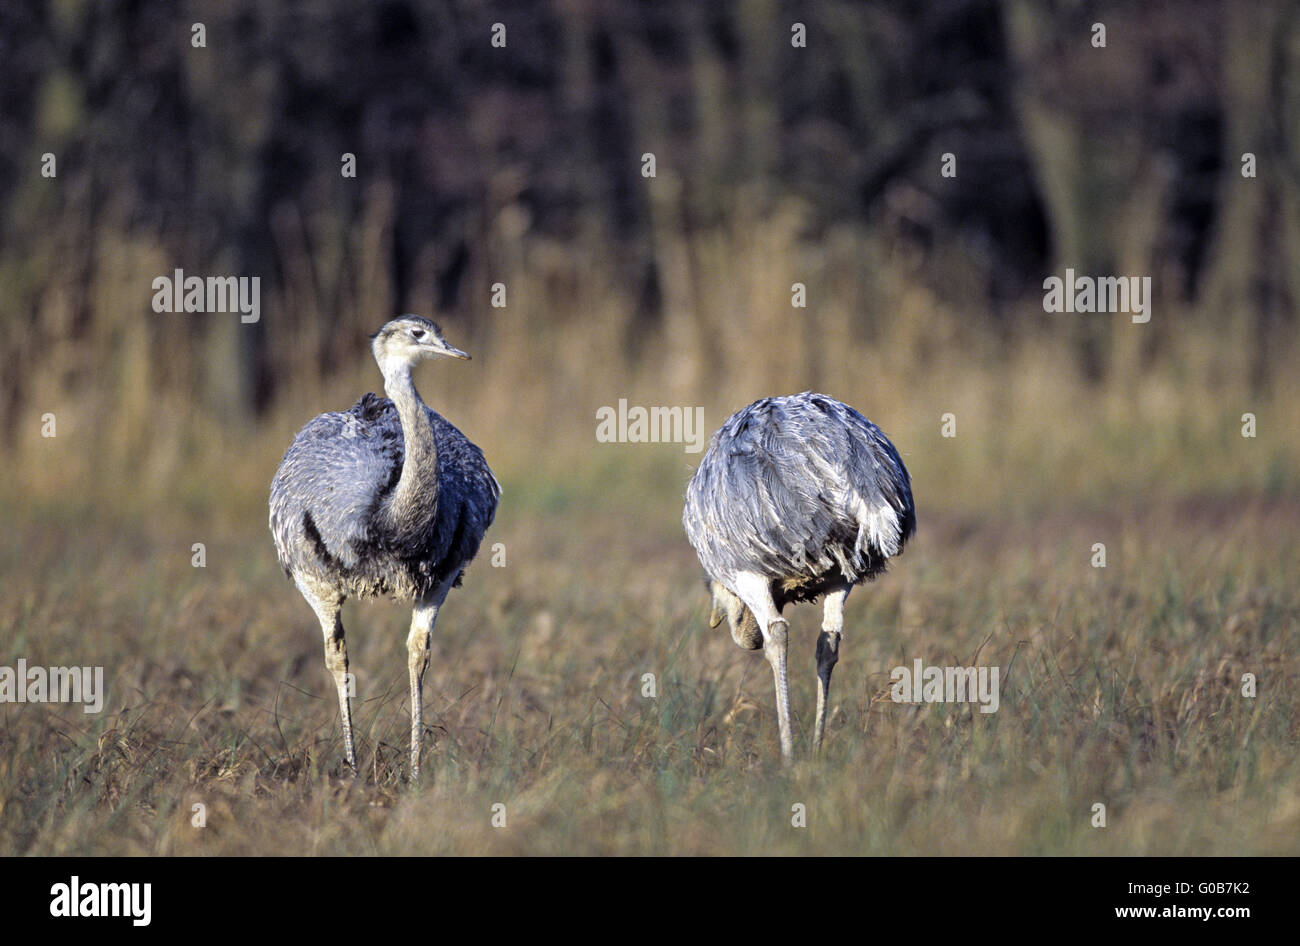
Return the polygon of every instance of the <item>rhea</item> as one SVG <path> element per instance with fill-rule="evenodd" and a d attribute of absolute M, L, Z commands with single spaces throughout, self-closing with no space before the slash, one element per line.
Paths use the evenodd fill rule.
<path fill-rule="evenodd" d="M 734 643 L 747 650 L 762 649 L 774 675 L 782 761 L 789 761 L 793 753 L 787 669 L 788 623 L 781 615 L 785 605 L 824 597 L 822 629 L 817 642 L 818 697 L 813 740 L 814 750 L 821 750 L 829 704 L 830 683 L 843 634 L 843 609 L 851 588 L 884 572 L 890 559 L 900 553 L 916 526 L 910 479 L 898 452 L 882 431 L 854 409 L 826 395 L 808 393 L 760 399 L 733 415 L 715 434 L 688 487 L 682 523 L 705 571 L 713 605 L 709 625 L 716 628 L 726 617 Z"/>
<path fill-rule="evenodd" d="M 315 612 L 323 633 L 326 665 L 337 689 L 347 766 L 356 771 L 346 644 L 340 609 L 348 597 L 386 596 L 415 603 L 407 643 L 410 692 L 410 779 L 418 779 L 423 730 L 423 682 L 435 620 L 450 589 L 459 585 L 495 515 L 500 489 L 479 448 L 423 402 L 414 385 L 411 371 L 422 361 L 445 357 L 467 360 L 471 356 L 447 343 L 437 323 L 408 313 L 389 322 L 372 336 L 372 352 L 382 372 L 387 399 L 367 392 L 349 411 L 319 414 L 300 431 L 285 454 L 270 487 L 270 525 L 281 565 Z"/>

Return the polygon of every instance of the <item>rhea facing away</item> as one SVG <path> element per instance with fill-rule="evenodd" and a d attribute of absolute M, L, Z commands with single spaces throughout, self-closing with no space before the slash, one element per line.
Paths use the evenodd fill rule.
<path fill-rule="evenodd" d="M 469 355 L 447 343 L 439 327 L 429 319 L 407 314 L 388 322 L 372 338 L 372 351 L 383 375 L 386 399 L 367 392 L 349 411 L 320 414 L 300 431 L 286 453 L 270 486 L 270 525 L 281 564 L 317 615 L 324 637 L 325 661 L 337 688 L 347 764 L 357 771 L 347 677 L 348 664 L 341 609 L 346 598 L 385 595 L 415 604 L 407 642 L 411 706 L 410 772 L 418 778 L 422 737 L 422 684 L 434 622 L 450 589 L 458 584 L 495 515 L 500 489 L 479 448 L 421 400 L 412 380 L 412 369 L 422 361 L 443 357 L 469 360 Z"/>
<path fill-rule="evenodd" d="M 682 524 L 707 574 L 713 606 L 709 625 L 716 628 L 726 617 L 735 643 L 746 650 L 762 649 L 774 675 L 782 758 L 788 761 L 792 754 L 787 658 L 788 623 L 780 616 L 785 605 L 824 597 L 822 629 L 817 642 L 818 695 L 813 744 L 819 751 L 824 735 L 831 679 L 843 632 L 843 608 L 851 588 L 884 572 L 889 559 L 900 553 L 916 526 L 910 479 L 897 450 L 880 429 L 854 409 L 825 395 L 808 393 L 760 399 L 733 415 L 715 434 L 688 487 Z"/>

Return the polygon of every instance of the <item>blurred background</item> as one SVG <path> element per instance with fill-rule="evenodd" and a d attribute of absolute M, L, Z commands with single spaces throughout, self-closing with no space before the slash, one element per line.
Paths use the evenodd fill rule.
<path fill-rule="evenodd" d="M 0 442 L 27 494 L 120 483 L 169 490 L 216 458 L 230 477 L 231 447 L 269 430 L 266 451 L 246 473 L 262 489 L 288 436 L 317 411 L 342 408 L 380 384 L 366 335 L 403 310 L 432 316 L 476 361 L 422 372 L 422 394 L 484 445 L 495 465 L 595 462 L 595 410 L 626 396 L 632 404 L 706 405 L 709 430 L 756 396 L 816 388 L 857 405 L 901 442 L 925 450 L 948 411 L 1001 469 L 1028 461 L 1114 489 L 1104 465 L 1081 472 L 1075 454 L 1114 451 L 1125 484 L 1192 476 L 1221 487 L 1253 474 L 1274 490 L 1292 475 L 1281 456 L 1252 457 L 1248 471 L 1185 465 L 1189 445 L 1209 450 L 1253 410 L 1271 430 L 1295 422 L 1295 302 L 1300 276 L 1300 14 L 1295 3 L 853 2 L 440 2 L 161 2 L 5 4 L 0 22 Z M 1045 314 L 1042 280 L 1069 267 L 1080 274 L 1151 275 L 1155 300 L 1148 325 L 1121 315 Z M 153 313 L 151 280 L 180 268 L 188 274 L 260 276 L 261 316 Z M 977 456 L 947 457 L 945 491 L 969 488 Z M 56 414 L 58 438 L 39 437 L 44 413 Z M 807 307 L 791 307 L 793 283 L 806 285 Z M 491 306 L 492 284 L 505 285 L 507 306 Z M 44 154 L 56 156 L 57 177 L 41 176 Z M 941 176 L 944 153 L 955 156 L 956 177 Z M 492 46 L 494 23 L 505 25 L 505 48 Z M 655 155 L 655 178 L 642 177 L 644 154 Z M 355 178 L 342 175 L 343 154 L 355 155 Z M 1106 25 L 1105 48 L 1093 46 L 1095 22 Z M 1248 151 L 1258 176 L 1242 177 Z"/>
<path fill-rule="evenodd" d="M 600 0 L 193 2 L 0 3 L 0 662 L 105 667 L 108 703 L 98 716 L 61 704 L 0 707 L 0 851 L 11 853 L 1293 853 L 1300 834 L 1300 587 L 1300 406 L 1296 312 L 1300 280 L 1300 4 L 1247 2 Z M 920 531 L 889 575 L 852 597 L 821 764 L 779 774 L 767 665 L 709 627 L 700 569 L 679 522 L 685 486 L 700 457 L 678 444 L 598 443 L 597 410 L 618 405 L 702 407 L 707 433 L 754 398 L 809 389 L 850 402 L 889 433 L 912 475 Z M 268 485 L 287 445 L 309 418 L 382 388 L 367 336 L 405 310 L 433 317 L 473 360 L 420 367 L 421 395 L 481 446 L 504 488 L 497 521 L 439 622 L 427 680 L 424 793 L 405 792 L 406 609 L 347 605 L 362 779 L 341 779 L 337 710 L 312 614 L 278 569 L 266 525 Z M 888 671 L 912 663 L 1002 667 L 1001 711 L 987 718 L 964 705 L 892 703 Z M 1044 312 L 1044 279 L 1079 274 L 1151 278 L 1151 315 Z M 259 278 L 261 315 L 154 312 L 154 279 L 184 274 Z M 796 756 L 808 749 L 816 608 L 791 615 Z M 809 830 L 790 830 L 790 798 L 808 799 Z M 489 828 L 485 812 L 505 798 L 512 831 Z M 209 805 L 212 831 L 191 826 L 195 802 Z M 1101 801 L 1116 827 L 1097 831 L 1089 815 Z"/>

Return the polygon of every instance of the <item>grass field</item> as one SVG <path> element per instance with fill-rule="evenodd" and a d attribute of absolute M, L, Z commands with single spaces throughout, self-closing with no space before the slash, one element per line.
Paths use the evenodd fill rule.
<path fill-rule="evenodd" d="M 519 2 L 103 3 L 0 4 L 0 853 L 35 878 L 28 855 L 1298 855 L 1300 837 L 1300 3 L 848 2 Z M 911 471 L 919 531 L 886 575 L 849 595 L 823 753 L 812 757 L 819 605 L 788 609 L 795 761 L 782 766 L 770 667 L 709 621 L 703 573 L 681 525 L 683 494 L 703 455 L 672 443 L 604 443 L 598 413 L 617 404 L 700 411 L 706 436 L 754 399 L 807 390 L 844 400 L 882 427 Z M 346 771 L 338 707 L 315 615 L 279 567 L 267 520 L 268 485 L 296 430 L 382 386 L 369 338 L 403 311 L 434 318 L 472 361 L 441 359 L 414 372 L 421 397 L 480 446 L 504 489 L 495 524 L 438 618 L 425 686 L 423 777 L 409 779 L 408 605 L 351 600 L 344 606 L 359 772 Z M 890 676 L 914 665 L 999 669 L 999 704 L 896 702 Z M 104 706 L 10 699 L 19 667 L 102 669 Z M 969 885 L 1015 920 L 1031 895 L 1001 877 Z M 1076 922 L 1124 887 L 1088 897 L 1059 883 L 1047 904 Z M 923 923 L 954 888 L 916 883 Z M 194 899 L 158 886 L 159 926 Z M 222 917 L 258 916 L 252 902 L 226 896 Z M 539 927 L 515 897 L 494 897 Z M 181 878 L 166 861 L 137 870 Z M 295 900 L 272 882 L 267 903 Z"/>
<path fill-rule="evenodd" d="M 580 446 L 572 456 L 531 464 L 500 430 L 467 428 L 498 466 L 506 493 L 484 550 L 440 615 L 426 686 L 425 768 L 419 788 L 406 785 L 406 610 L 389 603 L 348 603 L 344 617 L 359 696 L 354 704 L 362 777 L 344 778 L 337 711 L 313 614 L 277 567 L 265 520 L 265 487 L 297 415 L 190 472 L 161 502 L 121 481 L 108 497 L 76 489 L 80 476 L 51 461 L 44 487 L 7 485 L 0 572 L 3 663 L 104 666 L 109 700 L 97 716 L 63 704 L 0 705 L 0 854 L 58 854 L 1300 854 L 1300 581 L 1300 500 L 1295 489 L 1294 434 L 1243 441 L 1233 412 L 1177 435 L 1143 420 L 1063 429 L 1046 414 L 1014 414 L 1004 437 L 939 437 L 936 411 L 878 419 L 899 444 L 915 480 L 920 532 L 887 576 L 850 596 L 824 756 L 809 761 L 818 607 L 789 611 L 797 765 L 780 767 L 770 671 L 760 655 L 737 650 L 724 628 L 710 631 L 700 570 L 680 528 L 680 498 L 697 459 L 675 446 Z M 919 657 L 927 663 L 1001 667 L 1001 708 L 986 716 L 971 705 L 898 705 L 889 698 L 889 670 Z M 491 567 L 490 543 L 505 543 L 505 567 Z M 1107 567 L 1091 567 L 1096 542 L 1106 544 Z M 1258 696 L 1241 695 L 1245 673 L 1257 676 Z M 204 542 L 207 567 L 193 567 L 193 543 Z M 1093 827 L 1094 804 L 1106 805 L 1106 827 Z M 793 826 L 794 805 L 805 805 L 806 827 Z M 192 825 L 194 805 L 202 804 L 207 826 Z M 650 672 L 658 694 L 642 696 Z"/>

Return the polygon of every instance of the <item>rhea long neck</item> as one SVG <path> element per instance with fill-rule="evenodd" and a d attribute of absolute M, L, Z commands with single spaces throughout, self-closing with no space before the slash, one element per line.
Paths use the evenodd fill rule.
<path fill-rule="evenodd" d="M 390 525 L 398 532 L 418 530 L 428 523 L 436 511 L 438 496 L 438 457 L 433 433 L 425 406 L 413 383 L 410 364 L 403 364 L 385 370 L 385 391 L 396 407 L 399 415 L 404 443 L 404 460 L 399 480 L 386 505 L 384 513 Z"/>

